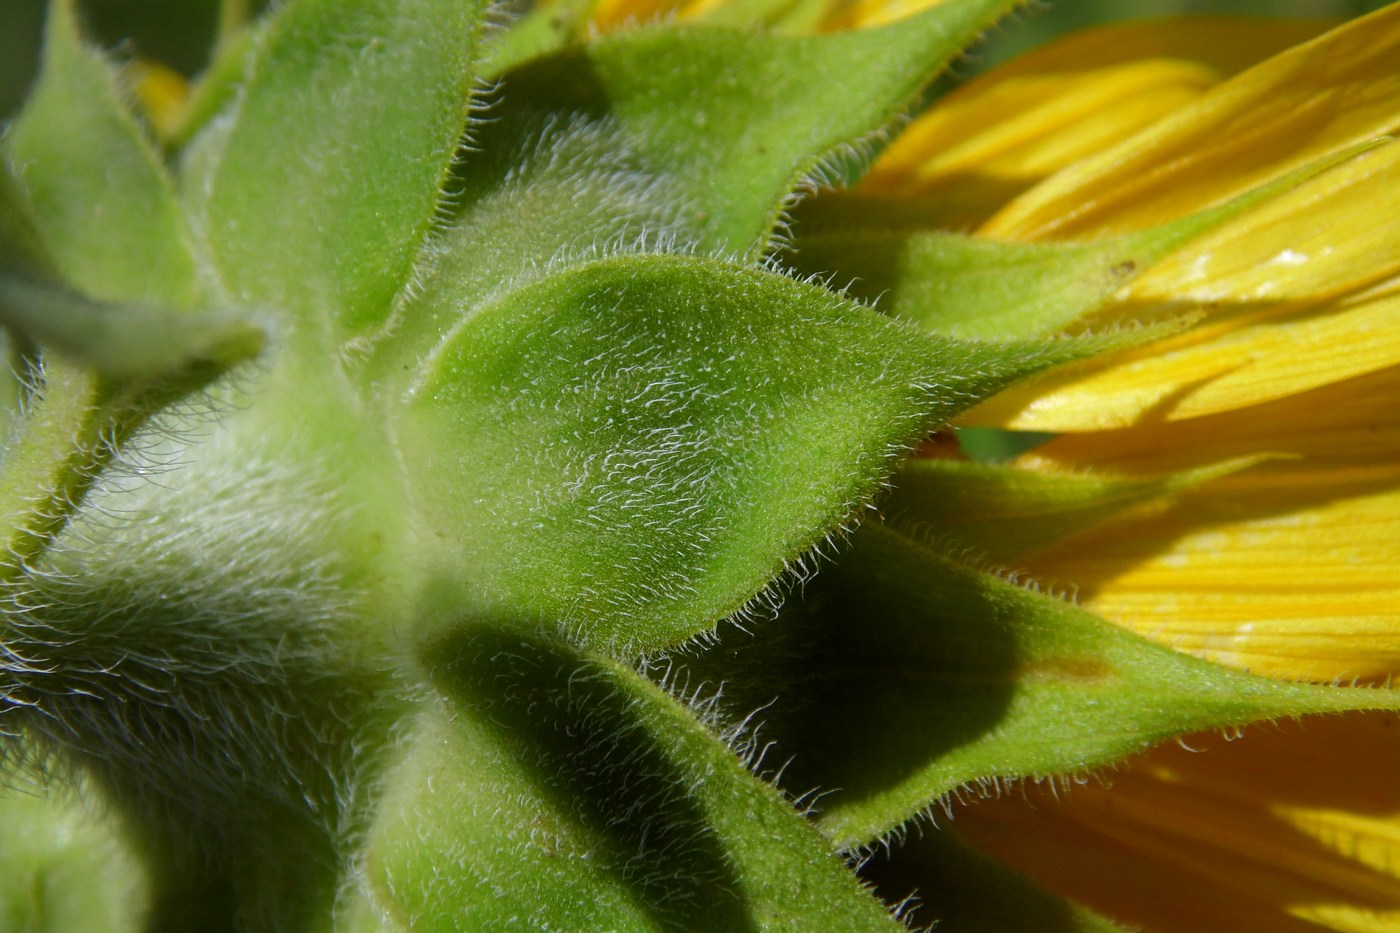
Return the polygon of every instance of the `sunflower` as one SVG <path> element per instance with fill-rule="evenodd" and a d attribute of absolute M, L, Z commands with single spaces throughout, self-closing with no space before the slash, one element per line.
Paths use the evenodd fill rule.
<path fill-rule="evenodd" d="M 76 0 L 54 0 L 40 79 L 0 144 L 0 321 L 15 377 L 3 381 L 5 549 L 0 564 L 1 919 L 42 929 L 235 928 L 889 929 L 933 923 L 950 930 L 1400 930 L 1395 522 L 1400 519 L 1400 223 L 1400 4 L 1343 25 L 1206 18 L 1113 24 L 1065 38 L 940 94 L 932 73 L 1016 5 L 1008 0 L 544 0 L 491 29 L 485 2 L 290 0 L 251 22 L 247 3 L 224 2 L 215 57 L 198 84 L 145 58 L 119 63 L 88 42 Z M 55 792 L 47 800 L 7 792 L 30 781 Z"/>
<path fill-rule="evenodd" d="M 1398 664 L 1395 524 L 1400 504 L 1395 318 L 1400 306 L 1400 147 L 1385 141 L 1198 236 L 1141 269 L 1071 328 L 1131 327 L 1189 312 L 1199 317 L 1179 333 L 1075 367 L 984 402 L 963 423 L 1021 431 L 1034 447 L 1001 466 L 937 466 L 951 475 L 975 469 L 981 482 L 1037 494 L 910 504 L 918 520 L 977 547 L 1121 626 L 1184 652 L 1272 677 L 1328 683 L 1390 683 Z M 818 239 L 863 208 L 931 227 L 973 228 L 977 237 L 1013 243 L 1102 241 L 1177 220 L 1326 155 L 1393 134 L 1400 125 L 1400 11 L 1394 7 L 1328 32 L 1318 23 L 1210 19 L 1118 24 L 1071 36 L 966 84 L 913 123 L 844 202 L 813 209 Z M 1038 787 L 958 808 L 952 829 L 1052 887 L 1119 919 L 1153 930 L 1379 930 L 1400 928 L 1400 802 L 1392 788 L 1400 757 L 1393 716 L 1369 713 L 1250 731 L 1228 746 L 1210 733 L 1157 749 L 1070 789 Z M 870 274 L 847 262 L 844 275 Z"/>

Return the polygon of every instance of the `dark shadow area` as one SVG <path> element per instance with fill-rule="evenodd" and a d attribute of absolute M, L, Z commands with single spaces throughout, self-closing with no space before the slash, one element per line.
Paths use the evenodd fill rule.
<path fill-rule="evenodd" d="M 187 579 L 208 584 L 208 590 L 185 589 L 157 573 L 146 579 L 139 556 L 126 579 L 104 582 L 95 574 L 80 585 L 53 573 L 36 589 L 4 603 L 8 637 L 26 646 L 28 664 L 6 668 L 6 693 L 19 704 L 5 716 L 63 765 L 89 773 L 103 789 L 149 866 L 155 887 L 146 931 L 308 929 L 330 909 L 343 865 L 338 835 L 365 815 L 355 810 L 402 706 L 389 675 L 350 656 L 359 641 L 343 628 L 346 619 L 316 618 L 319 593 L 307 585 L 306 594 L 259 592 L 260 579 L 227 565 L 228 587 L 192 572 Z"/>
<path fill-rule="evenodd" d="M 968 232 L 982 224 L 1003 204 L 1030 187 L 1035 179 L 1009 179 L 971 173 L 942 177 L 937 184 L 919 192 L 888 195 L 849 189 L 822 190 L 816 197 L 803 200 L 792 211 L 793 228 L 798 238 L 799 254 L 801 237 L 844 230 L 871 230 L 913 232 L 932 230 Z"/>
<path fill-rule="evenodd" d="M 25 98 L 38 69 L 45 4 L 42 0 L 5 0 L 0 5 L 0 122 L 9 119 L 16 114 Z"/>
<path fill-rule="evenodd" d="M 915 231 L 882 231 L 870 230 L 862 237 L 843 237 L 833 240 L 816 239 L 800 240 L 783 254 L 784 261 L 800 276 L 831 277 L 831 286 L 843 290 L 852 297 L 886 311 L 898 305 L 898 292 L 903 276 L 907 240 L 916 235 Z M 817 203 L 820 199 L 801 203 Z"/>
<path fill-rule="evenodd" d="M 1400 793 L 1393 779 L 1400 765 L 1400 720 L 1390 713 L 1353 713 L 1250 728 L 1234 741 L 1208 732 L 1160 746 L 1095 782 L 1073 787 L 1026 786 L 1021 794 L 959 806 L 955 824 L 963 838 L 1067 896 L 1158 933 L 1187 933 L 1207 929 L 1305 933 L 1331 927 L 1324 919 L 1308 920 L 1310 909 L 1347 907 L 1388 916 L 1400 909 L 1400 882 L 1392 871 L 1367 860 L 1367 820 L 1378 820 L 1369 829 L 1380 840 L 1400 812 Z"/>
<path fill-rule="evenodd" d="M 506 86 L 503 97 L 506 101 L 515 100 L 528 101 L 529 105 L 540 109 L 584 113 L 598 118 L 610 112 L 612 102 L 586 51 L 582 47 L 566 48 L 551 56 L 526 63 L 508 73 L 503 79 Z"/>
<path fill-rule="evenodd" d="M 1000 622 L 1007 612 L 969 576 L 941 574 L 934 578 L 909 563 L 909 554 L 883 548 L 881 539 L 862 537 L 858 545 L 798 593 L 793 593 L 775 621 L 756 623 L 754 635 L 724 625 L 717 646 L 685 661 L 683 678 L 724 686 L 720 703 L 736 721 L 758 710 L 759 746 L 773 741 L 762 768 L 774 771 L 791 757 L 781 775 L 781 786 L 796 797 L 816 790 L 831 793 L 823 801 L 858 800 L 898 786 L 949 751 L 979 739 L 1002 720 L 1017 684 L 1019 660 L 1012 630 Z"/>
<path fill-rule="evenodd" d="M 647 906 L 658 928 L 741 933 L 757 929 L 725 847 L 689 791 L 697 776 L 673 758 L 633 707 L 634 701 L 613 686 L 608 675 L 570 650 L 545 639 L 489 629 L 474 629 L 432 649 L 428 656 L 439 690 L 480 714 L 480 721 L 506 734 L 520 754 L 519 765 L 545 795 L 558 801 L 608 845 L 592 854 Z"/>
<path fill-rule="evenodd" d="M 81 0 L 80 7 L 87 32 L 104 47 L 115 48 L 122 54 L 156 60 L 188 76 L 198 73 L 208 63 L 208 54 L 214 43 L 219 15 L 219 1 L 210 0 Z M 250 12 L 255 13 L 266 4 L 260 0 L 249 0 Z"/>
<path fill-rule="evenodd" d="M 907 902 L 901 918 L 916 929 L 936 929 L 940 933 L 1007 933 L 1011 931 L 1035 931 L 1039 933 L 1085 933 L 1084 913 L 1061 898 L 1041 889 L 1005 865 L 977 852 L 944 828 L 924 828 L 905 839 L 878 850 L 860 867 L 860 875 L 889 903 Z"/>

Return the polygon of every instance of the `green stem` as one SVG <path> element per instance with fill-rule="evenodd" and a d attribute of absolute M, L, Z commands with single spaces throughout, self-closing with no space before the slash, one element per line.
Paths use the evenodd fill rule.
<path fill-rule="evenodd" d="M 0 554 L 0 585 L 21 577 L 48 548 L 67 525 L 99 477 L 131 437 L 151 416 L 183 397 L 208 385 L 229 368 L 225 360 L 199 360 L 150 380 L 115 380 L 53 354 L 44 354 L 44 387 L 37 394 L 20 436 L 6 460 L 0 487 L 0 528 L 8 529 L 4 549 Z"/>
<path fill-rule="evenodd" d="M 62 360 L 48 359 L 45 366 L 44 386 L 8 460 L 0 486 L 0 520 L 7 531 L 4 550 L 0 554 L 0 584 L 18 578 L 53 543 L 135 424 L 123 425 L 103 399 L 109 395 L 97 374 Z"/>
<path fill-rule="evenodd" d="M 221 48 L 231 41 L 244 27 L 249 17 L 250 9 L 249 0 L 221 0 L 219 12 L 216 39 L 217 46 Z"/>

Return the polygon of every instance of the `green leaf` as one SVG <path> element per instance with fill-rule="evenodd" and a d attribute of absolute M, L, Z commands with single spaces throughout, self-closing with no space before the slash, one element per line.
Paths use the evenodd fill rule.
<path fill-rule="evenodd" d="M 578 118 L 559 120 L 542 113 L 517 113 L 515 119 L 499 119 L 485 129 L 484 151 L 473 155 L 460 181 L 458 212 L 450 228 L 437 233 L 409 298 L 358 373 L 362 385 L 401 387 L 416 374 L 419 364 L 463 316 L 476 307 L 539 278 L 608 253 L 685 240 L 683 213 L 686 196 L 670 178 L 649 169 L 638 156 L 639 142 L 613 121 Z"/>
<path fill-rule="evenodd" d="M 783 776 L 788 787 L 832 789 L 822 800 L 820 826 L 843 848 L 868 845 L 963 784 L 1071 773 L 1108 764 L 1162 740 L 1188 732 L 1311 713 L 1400 708 L 1400 695 L 1390 690 L 1339 688 L 1270 680 L 1205 662 L 1150 642 L 1070 605 L 954 563 L 883 526 L 866 524 L 837 566 L 818 577 L 777 623 L 760 628 L 751 644 L 731 633 L 713 652 L 714 660 L 693 662 L 692 679 L 726 678 L 725 698 L 734 716 L 743 717 L 779 696 L 801 695 L 802 705 L 778 703 L 763 710 L 762 736 L 777 743 L 776 756 L 795 756 Z"/>
<path fill-rule="evenodd" d="M 781 33 L 799 34 L 820 32 L 823 19 L 841 8 L 823 0 L 728 0 L 724 3 L 711 5 L 696 17 L 699 21 L 751 29 L 756 24 L 763 24 L 768 28 Z"/>
<path fill-rule="evenodd" d="M 732 931 L 809 928 L 814 920 L 832 932 L 901 929 L 834 855 L 826 842 L 776 791 L 747 772 L 740 759 L 688 710 L 627 667 L 544 640 L 490 629 L 472 629 L 428 652 L 438 702 L 421 718 L 406 760 L 390 775 L 366 856 L 370 892 L 395 930 L 523 929 Z"/>
<path fill-rule="evenodd" d="M 359 336 L 383 323 L 433 223 L 467 119 L 474 77 L 472 67 L 485 5 L 458 0 L 294 0 L 257 37 L 238 105 L 224 123 L 215 121 L 206 132 L 216 135 L 191 145 L 212 147 L 188 186 L 217 265 L 234 303 L 285 308 L 307 329 L 330 326 L 332 339 Z"/>
<path fill-rule="evenodd" d="M 5 164 L 0 159 L 0 273 L 13 272 L 47 276 L 53 274 L 52 263 L 45 251 L 36 220 L 31 214 L 27 198 Z"/>
<path fill-rule="evenodd" d="M 179 150 L 188 145 L 205 130 L 214 119 L 236 105 L 240 87 L 247 77 L 247 69 L 252 63 L 252 49 L 258 41 L 258 34 L 268 23 L 264 19 L 224 35 L 214 51 L 213 57 L 206 68 L 192 84 L 181 118 L 167 142 L 172 149 Z"/>
<path fill-rule="evenodd" d="M 882 125 L 869 108 L 896 106 L 878 95 L 904 99 L 919 80 L 894 74 L 860 42 L 848 49 L 839 37 L 792 38 L 710 28 L 686 27 L 627 31 L 510 72 L 504 97 L 474 142 L 480 149 L 465 162 L 454 184 L 454 217 L 431 241 L 428 260 L 420 265 L 409 297 L 359 373 L 363 383 L 381 387 L 399 382 L 469 307 L 542 275 L 610 252 L 650 250 L 738 253 L 766 238 L 797 177 L 817 164 L 819 157 Z M 834 86 L 826 89 L 853 107 L 844 123 L 808 101 L 806 83 L 823 80 Z M 852 104 L 834 72 L 862 73 L 871 99 Z M 725 211 L 740 211 L 752 228 L 735 239 L 716 227 Z M 759 118 L 771 115 L 792 131 L 789 143 L 774 133 L 755 138 Z M 920 20 L 922 41 L 953 43 L 934 20 Z M 762 60 L 766 84 L 735 80 L 737 73 Z M 776 55 L 792 55 L 792 74 L 779 79 Z M 694 125 L 675 122 L 698 105 L 703 108 Z M 653 54 L 670 62 L 658 84 Z M 920 75 L 927 70 L 924 60 L 905 48 Z M 953 15 L 950 4 L 938 16 Z M 825 55 L 833 62 L 816 68 Z"/>
<path fill-rule="evenodd" d="M 1081 906 L 1045 891 L 1003 864 L 976 851 L 958 838 L 950 827 L 922 830 L 894 843 L 889 849 L 876 851 L 861 869 L 861 878 L 874 884 L 878 893 L 885 899 L 911 898 L 912 902 L 900 916 L 906 923 L 919 929 L 936 929 L 938 933 L 1006 933 L 1010 931 L 1034 931 L 1038 933 L 1125 933 L 1125 929 Z"/>
<path fill-rule="evenodd" d="M 586 34 L 590 16 L 598 0 L 548 0 L 538 3 L 525 3 L 518 0 L 513 4 L 502 5 L 509 11 L 510 6 L 527 6 L 524 12 L 506 28 L 494 32 L 486 37 L 481 68 L 484 77 L 494 79 L 526 62 L 558 51 Z"/>
<path fill-rule="evenodd" d="M 877 303 L 882 310 L 936 332 L 971 338 L 1028 337 L 1059 332 L 1082 315 L 1095 309 L 1183 238 L 1132 234 L 1086 243 L 1011 243 L 937 231 L 854 230 L 803 237 L 797 245 L 793 266 L 806 274 L 834 273 L 853 296 Z"/>
<path fill-rule="evenodd" d="M 821 169 L 823 160 L 849 153 L 848 147 L 881 131 L 916 99 L 929 78 L 1014 4 L 1014 0 L 965 0 L 943 4 L 889 27 L 802 37 L 698 26 L 654 27 L 624 30 L 508 73 L 507 121 L 512 101 L 559 114 L 581 113 L 615 119 L 638 140 L 639 155 L 659 173 L 670 174 L 691 198 L 689 223 L 701 251 L 716 250 L 755 258 L 765 252 L 794 187 Z"/>
<path fill-rule="evenodd" d="M 0 323 L 36 342 L 58 351 L 114 380 L 158 378 L 193 368 L 210 368 L 221 371 L 257 356 L 266 335 L 247 315 L 234 312 L 183 314 L 148 306 L 117 306 L 91 301 L 66 290 L 18 277 L 0 274 Z"/>
<path fill-rule="evenodd" d="M 1370 141 L 1319 160 L 1220 204 L 1149 229 L 1083 242 L 1004 242 L 943 231 L 867 228 L 871 218 L 865 217 L 856 228 L 824 231 L 799 239 L 792 260 L 797 270 L 810 275 L 835 273 L 839 281 L 850 278 L 849 293 L 878 304 L 884 311 L 935 332 L 970 338 L 1031 337 L 1058 333 L 1105 303 L 1112 295 L 1158 261 L 1202 233 L 1303 183 L 1321 172 L 1385 142 Z"/>
<path fill-rule="evenodd" d="M 876 492 L 896 453 L 970 403 L 1078 348 L 1057 343 L 966 344 L 916 333 L 812 285 L 734 263 L 669 255 L 622 255 L 558 272 L 474 311 L 427 360 L 408 397 L 399 439 L 441 563 L 447 576 L 464 578 L 478 613 L 566 628 L 578 637 L 621 653 L 671 647 L 763 598 L 772 580 L 795 566 Z"/>
<path fill-rule="evenodd" d="M 944 540 L 971 547 L 980 557 L 995 563 L 1008 562 L 1086 529 L 1143 509 L 1206 481 L 1251 466 L 1258 459 L 1245 458 L 1208 467 L 1161 476 L 1135 476 L 1100 473 L 1055 472 L 942 459 L 910 459 L 903 464 L 891 494 L 881 502 L 881 510 L 891 524 L 921 538 Z"/>
<path fill-rule="evenodd" d="M 56 271 L 73 287 L 91 298 L 119 303 L 156 303 L 179 310 L 193 305 L 199 296 L 188 231 L 169 179 L 153 147 L 117 90 L 114 69 L 96 52 L 82 45 L 71 0 L 56 0 L 50 5 L 41 75 L 32 97 L 4 139 L 4 156 L 31 223 Z"/>

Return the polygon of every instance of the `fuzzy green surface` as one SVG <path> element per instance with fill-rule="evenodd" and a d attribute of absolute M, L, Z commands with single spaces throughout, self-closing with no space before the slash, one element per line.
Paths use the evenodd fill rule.
<path fill-rule="evenodd" d="M 1161 647 L 1073 606 L 961 565 L 885 526 L 866 524 L 857 534 L 850 551 L 753 638 L 729 637 L 688 666 L 696 682 L 725 674 L 724 701 L 738 719 L 752 714 L 776 756 L 793 756 L 784 773 L 784 786 L 824 791 L 819 825 L 842 848 L 867 846 L 964 785 L 1068 774 L 1111 763 L 1178 734 L 1277 718 L 1353 710 L 1400 709 L 1400 698 L 1391 690 L 1318 686 L 1253 676 Z"/>
<path fill-rule="evenodd" d="M 121 95 L 113 66 L 81 41 L 71 0 L 56 0 L 50 8 L 41 76 L 23 111 L 5 135 L 1 151 L 48 263 L 74 289 L 91 298 L 122 303 L 154 302 L 175 309 L 187 309 L 197 301 L 199 289 L 189 230 L 170 179 Z M 19 212 L 6 209 L 6 221 L 19 221 Z"/>
<path fill-rule="evenodd" d="M 788 196 L 826 157 L 843 154 L 849 146 L 883 130 L 910 105 L 939 68 L 1017 3 L 1013 0 L 972 0 L 939 6 L 890 27 L 817 36 L 787 36 L 714 27 L 636 28 L 600 38 L 578 49 L 527 64 L 504 78 L 520 98 L 556 110 L 610 113 L 636 133 L 643 157 L 677 178 L 694 197 L 691 216 L 701 248 L 726 250 L 753 258 L 764 253 Z"/>
<path fill-rule="evenodd" d="M 814 177 L 850 179 L 940 68 L 1014 2 L 951 1 L 885 28 L 798 37 L 818 7 L 753 0 L 729 8 L 775 28 L 657 24 L 599 37 L 573 33 L 584 7 L 485 44 L 485 4 L 455 0 L 289 0 L 222 46 L 183 126 L 157 143 L 112 58 L 85 43 L 72 1 L 55 0 L 36 93 L 5 135 L 0 190 L 0 320 L 17 375 L 7 382 L 0 575 L 0 755 L 6 763 L 60 762 L 107 801 L 131 852 L 55 810 L 0 803 L 1 919 L 57 928 L 240 929 L 893 929 L 888 904 L 918 886 L 937 919 L 1095 930 L 1100 921 L 955 848 L 908 849 L 873 894 L 838 853 L 874 844 L 962 785 L 1094 768 L 1186 730 L 1327 710 L 1396 707 L 1393 694 L 1266 682 L 1153 647 L 1084 612 L 961 565 L 910 532 L 1001 559 L 1170 495 L 1216 472 L 1156 478 L 1026 476 L 1004 468 L 898 462 L 931 430 L 1015 381 L 1161 332 L 1039 339 L 1081 317 L 1141 266 L 1210 219 L 1095 244 L 1026 248 L 916 232 L 827 231 L 781 251 L 792 201 Z M 892 289 L 894 320 L 800 272 L 864 274 Z M 856 528 L 882 502 L 891 522 Z M 809 812 L 803 792 L 838 788 Z M 501 78 L 486 110 L 480 81 Z"/>
<path fill-rule="evenodd" d="M 286 5 L 252 44 L 241 89 L 229 111 L 207 130 L 202 157 L 184 183 L 226 291 L 237 302 L 283 308 L 342 337 L 354 337 L 384 321 L 430 226 L 467 120 L 473 85 L 473 51 L 481 26 L 482 6 L 457 0 L 407 0 L 347 2 L 309 1 Z"/>
<path fill-rule="evenodd" d="M 461 549 L 457 565 L 486 615 L 552 627 L 623 654 L 674 646 L 738 612 L 870 499 L 897 452 L 977 398 L 1047 363 L 1057 346 L 960 343 L 917 334 L 812 285 L 724 261 L 637 255 L 604 259 L 547 277 L 475 312 L 423 363 L 420 381 L 410 388 L 403 444 L 421 454 L 411 463 L 412 483 L 438 511 L 425 517 L 445 547 Z"/>
<path fill-rule="evenodd" d="M 367 855 L 372 889 L 399 930 L 443 930 L 500 928 L 741 931 L 798 928 L 816 921 L 830 931 L 897 930 L 883 905 L 864 891 L 821 837 L 775 790 L 746 771 L 738 757 L 682 705 L 628 668 L 549 640 L 481 628 L 436 645 L 427 658 L 442 699 L 420 725 L 413 754 L 390 779 L 390 791 Z"/>

